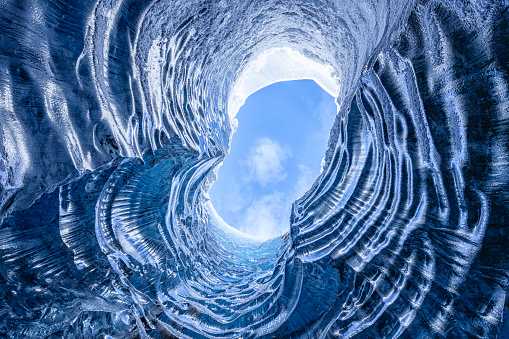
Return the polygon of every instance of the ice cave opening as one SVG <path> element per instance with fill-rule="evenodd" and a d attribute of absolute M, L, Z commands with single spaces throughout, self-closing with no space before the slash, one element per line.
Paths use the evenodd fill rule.
<path fill-rule="evenodd" d="M 331 1 L 274 0 L 258 1 L 96 0 L 90 1 L 8 0 L 0 2 L 0 337 L 15 338 L 359 338 L 504 338 L 509 332 L 509 52 L 509 0 L 381 0 Z M 308 191 L 291 204 L 288 232 L 264 241 L 227 225 L 212 205 L 209 193 L 222 169 L 217 166 L 231 158 L 244 122 L 241 107 L 256 91 L 281 82 L 306 79 L 317 83 L 338 105 L 324 152 L 312 163 L 320 168 L 307 185 Z"/>
<path fill-rule="evenodd" d="M 209 193 L 213 207 L 227 224 L 243 232 L 264 240 L 288 233 L 290 215 L 293 202 L 301 197 L 309 190 L 321 171 L 321 164 L 326 152 L 327 143 L 337 110 L 334 98 L 313 80 L 295 80 L 278 82 L 262 88 L 249 96 L 235 117 L 237 128 L 232 138 L 230 152 L 225 158 L 217 173 L 217 180 L 213 185 Z"/>

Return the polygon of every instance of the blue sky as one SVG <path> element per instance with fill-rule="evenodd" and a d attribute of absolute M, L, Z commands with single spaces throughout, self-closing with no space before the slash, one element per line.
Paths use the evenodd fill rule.
<path fill-rule="evenodd" d="M 320 173 L 321 162 L 325 154 L 327 142 L 336 112 L 336 106 L 333 98 L 312 80 L 300 80 L 275 83 L 259 90 L 248 97 L 236 116 L 238 120 L 238 128 L 233 136 L 230 154 L 225 159 L 218 171 L 218 179 L 211 188 L 210 196 L 213 206 L 225 222 L 243 232 L 265 239 L 284 234 L 289 228 L 289 217 L 292 203 L 306 192 Z"/>

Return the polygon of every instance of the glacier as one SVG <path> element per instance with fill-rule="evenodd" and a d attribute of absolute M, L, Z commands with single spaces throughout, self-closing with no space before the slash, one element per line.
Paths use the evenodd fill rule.
<path fill-rule="evenodd" d="M 509 336 L 507 289 L 509 280 L 509 2 L 505 0 L 265 0 L 157 0 L 145 1 L 127 0 L 5 0 L 0 3 L 0 336 L 11 338 L 488 338 Z M 236 125 L 235 113 L 249 94 L 275 81 L 311 78 L 335 97 L 338 107 L 321 172 L 307 192 L 293 203 L 288 234 L 261 242 L 225 224 L 209 202 L 208 192 L 215 181 L 217 169 L 227 154 Z"/>

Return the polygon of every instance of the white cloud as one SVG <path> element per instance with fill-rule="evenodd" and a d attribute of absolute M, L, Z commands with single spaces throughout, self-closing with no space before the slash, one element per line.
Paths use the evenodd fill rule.
<path fill-rule="evenodd" d="M 240 231 L 265 240 L 282 235 L 289 231 L 289 218 L 293 201 L 301 196 L 310 188 L 317 176 L 310 168 L 304 165 L 298 165 L 299 171 L 299 176 L 292 189 L 285 193 L 272 190 L 272 194 L 258 195 L 254 198 L 249 194 L 244 193 L 248 191 L 253 192 L 252 184 L 256 182 L 264 186 L 276 183 L 286 178 L 287 174 L 284 168 L 284 163 L 291 155 L 290 151 L 274 140 L 267 138 L 256 139 L 252 149 L 242 164 L 248 174 L 242 187 L 231 187 L 235 192 L 235 203 L 239 207 L 243 205 L 237 212 L 237 226 Z"/>
<path fill-rule="evenodd" d="M 309 190 L 316 179 L 318 175 L 318 173 L 313 173 L 313 171 L 307 166 L 300 164 L 298 166 L 300 173 L 299 177 L 295 185 L 295 196 L 299 198 L 301 197 Z"/>
<path fill-rule="evenodd" d="M 239 230 L 241 231 L 262 239 L 267 239 L 282 235 L 289 230 L 289 224 L 290 206 L 279 191 L 275 193 L 261 197 L 250 205 L 245 212 L 244 221 Z"/>
<path fill-rule="evenodd" d="M 293 188 L 293 195 L 290 191 L 283 194 L 282 192 L 276 191 L 271 194 L 257 197 L 256 200 L 252 200 L 246 207 L 241 216 L 239 226 L 239 230 L 243 232 L 264 240 L 279 236 L 289 231 L 289 220 L 292 203 L 297 199 L 303 196 L 306 191 L 311 188 L 316 176 L 310 168 L 304 165 L 298 165 L 300 173 L 298 178 Z"/>
<path fill-rule="evenodd" d="M 286 147 L 284 147 L 276 141 L 266 137 L 255 140 L 254 145 L 246 159 L 241 162 L 248 170 L 247 181 L 253 181 L 257 182 L 263 186 L 276 183 L 286 178 L 287 174 L 284 168 L 284 163 L 291 155 L 290 150 Z"/>
<path fill-rule="evenodd" d="M 245 209 L 246 205 L 250 203 L 253 194 L 251 185 L 244 185 L 240 182 L 239 178 L 234 178 L 230 183 L 227 199 L 222 196 L 217 196 L 215 200 L 215 207 L 217 203 L 218 208 L 225 212 L 232 213 L 237 213 L 242 210 Z"/>

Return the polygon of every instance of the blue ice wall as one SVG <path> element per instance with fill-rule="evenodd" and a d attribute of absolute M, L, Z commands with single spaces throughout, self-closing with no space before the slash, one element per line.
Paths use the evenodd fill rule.
<path fill-rule="evenodd" d="M 0 267 L 0 336 L 16 338 L 101 338 L 436 338 L 490 338 L 509 334 L 506 297 L 509 272 L 509 72 L 509 3 L 504 0 L 342 1 L 101 1 L 6 1 L 0 3 L 0 182 L 1 186 Z M 237 79 L 256 56 L 273 47 L 288 47 L 315 61 L 331 66 L 342 85 L 336 99 L 340 107 L 331 133 L 323 171 L 306 194 L 292 205 L 290 233 L 262 243 L 225 226 L 206 197 L 218 165 L 227 154 L 235 124 L 227 112 L 228 99 Z"/>

